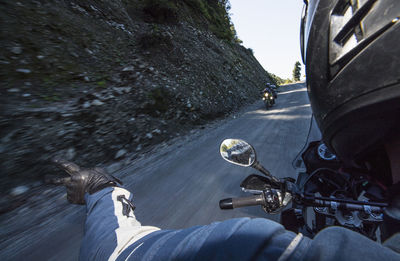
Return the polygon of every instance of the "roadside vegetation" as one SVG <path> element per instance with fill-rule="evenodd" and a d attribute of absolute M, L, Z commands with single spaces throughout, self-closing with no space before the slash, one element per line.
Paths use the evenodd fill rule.
<path fill-rule="evenodd" d="M 294 64 L 293 75 L 293 81 L 298 82 L 296 81 L 300 81 L 301 75 L 301 65 L 299 61 L 296 61 L 295 66 Z"/>
<path fill-rule="evenodd" d="M 182 20 L 191 21 L 199 24 L 208 29 L 219 38 L 231 42 L 242 42 L 238 38 L 233 24 L 229 16 L 230 4 L 228 0 L 148 0 L 143 0 L 144 4 L 143 9 L 145 13 L 149 15 L 154 22 L 159 23 L 175 23 Z M 192 9 L 189 11 L 185 11 L 188 9 Z"/>

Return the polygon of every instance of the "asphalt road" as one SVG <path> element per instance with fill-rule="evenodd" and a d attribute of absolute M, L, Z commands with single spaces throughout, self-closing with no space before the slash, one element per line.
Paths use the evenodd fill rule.
<path fill-rule="evenodd" d="M 264 108 L 262 100 L 245 108 L 241 113 L 193 132 L 189 135 L 175 140 L 172 145 L 161 146 L 152 153 L 136 160 L 116 174 L 124 181 L 126 186 L 135 195 L 134 202 L 136 206 L 135 214 L 142 224 L 157 226 L 164 229 L 174 229 L 206 224 L 236 217 L 260 217 L 278 220 L 279 215 L 267 215 L 258 207 L 251 207 L 232 210 L 219 210 L 219 199 L 249 195 L 241 191 L 239 185 L 247 175 L 258 172 L 253 169 L 230 164 L 222 159 L 219 154 L 219 145 L 225 138 L 239 138 L 247 141 L 256 148 L 258 159 L 276 177 L 296 177 L 296 170 L 292 167 L 292 163 L 306 142 L 311 120 L 311 111 L 304 83 L 282 87 L 275 106 L 268 110 Z M 1 244 L 0 260 L 77 260 L 80 242 L 82 237 L 85 212 L 83 207 L 73 206 L 62 203 L 66 205 L 63 211 L 52 216 L 50 221 L 35 228 L 11 242 Z M 318 139 L 319 133 L 313 123 L 310 134 L 310 140 Z M 57 199 L 56 203 L 66 199 Z"/>

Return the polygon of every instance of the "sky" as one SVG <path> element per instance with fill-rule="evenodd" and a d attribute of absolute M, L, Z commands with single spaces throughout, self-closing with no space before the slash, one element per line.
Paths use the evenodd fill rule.
<path fill-rule="evenodd" d="M 292 79 L 292 72 L 296 61 L 300 62 L 302 66 L 302 79 L 304 74 L 304 65 L 301 59 L 299 35 L 300 21 L 303 4 L 303 0 L 230 0 L 231 6 L 230 15 L 238 36 L 242 40 L 245 47 L 253 49 L 255 56 L 265 70 L 278 76 L 285 79 L 288 78 Z"/>

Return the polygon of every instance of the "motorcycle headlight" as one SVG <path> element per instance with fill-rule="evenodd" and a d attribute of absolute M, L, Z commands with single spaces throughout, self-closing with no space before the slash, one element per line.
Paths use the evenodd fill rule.
<path fill-rule="evenodd" d="M 268 98 L 268 93 L 266 93 L 265 92 L 264 97 Z"/>

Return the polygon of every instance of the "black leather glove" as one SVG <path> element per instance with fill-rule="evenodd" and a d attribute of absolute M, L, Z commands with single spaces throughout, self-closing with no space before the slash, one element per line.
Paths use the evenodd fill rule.
<path fill-rule="evenodd" d="M 85 204 L 84 196 L 86 192 L 92 194 L 101 190 L 107 187 L 119 187 L 123 183 L 118 179 L 107 173 L 104 169 L 100 168 L 81 169 L 77 164 L 60 159 L 53 159 L 54 164 L 68 173 L 70 177 L 59 179 L 53 182 L 54 183 L 62 184 L 66 186 L 67 190 L 67 198 L 70 203 L 77 204 Z"/>

